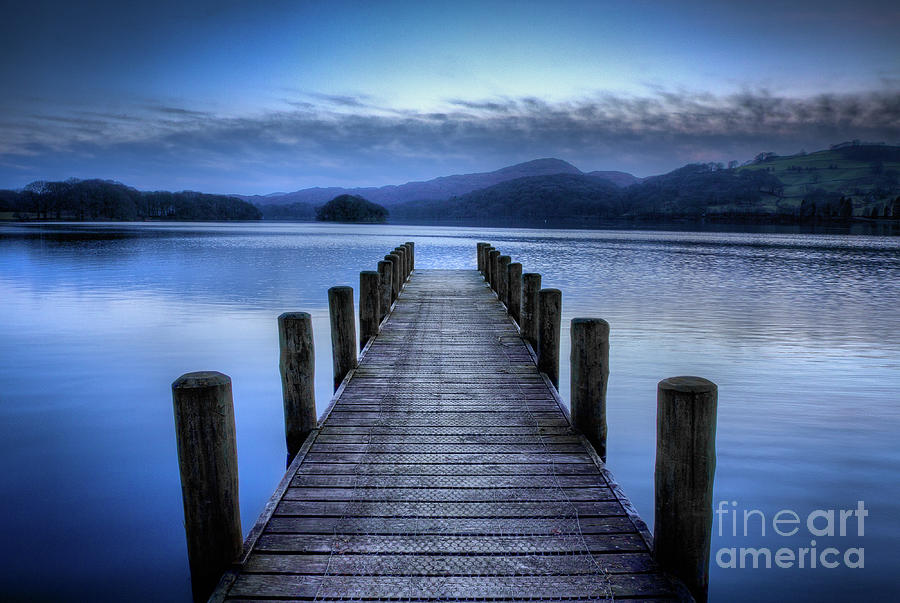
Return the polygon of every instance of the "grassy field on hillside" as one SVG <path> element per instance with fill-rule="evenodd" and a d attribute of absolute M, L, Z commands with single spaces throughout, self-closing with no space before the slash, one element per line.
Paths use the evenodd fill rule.
<path fill-rule="evenodd" d="M 777 208 L 786 209 L 799 207 L 803 199 L 820 198 L 825 194 L 829 196 L 850 196 L 853 200 L 856 215 L 875 207 L 880 207 L 900 194 L 900 162 L 894 153 L 885 153 L 886 159 L 871 160 L 854 156 L 853 147 L 814 152 L 802 155 L 778 156 L 740 168 L 738 170 L 767 170 L 782 181 L 784 188 L 781 198 L 770 196 L 763 203 L 773 209 Z"/>

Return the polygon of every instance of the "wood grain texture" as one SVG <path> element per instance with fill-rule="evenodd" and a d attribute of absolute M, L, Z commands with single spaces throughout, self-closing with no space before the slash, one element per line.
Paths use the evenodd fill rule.
<path fill-rule="evenodd" d="M 282 382 L 286 445 L 289 457 L 293 457 L 301 447 L 307 436 L 317 425 L 315 402 L 315 355 L 311 316 L 303 311 L 279 315 L 278 320 L 280 356 L 279 366 Z"/>
<path fill-rule="evenodd" d="M 238 495 L 238 479 L 234 413 L 231 378 L 218 372 L 195 372 L 183 375 L 172 384 L 177 447 L 182 488 L 185 526 L 193 596 L 195 602 L 205 600 L 215 588 L 220 576 L 241 555 L 242 541 Z"/>
<path fill-rule="evenodd" d="M 403 288 L 392 311 L 347 382 L 285 490 L 241 571 L 220 596 L 225 600 L 386 600 L 424 601 L 475 600 L 513 601 L 539 598 L 593 601 L 614 599 L 679 600 L 674 587 L 655 562 L 629 508 L 607 480 L 604 467 L 570 424 L 500 301 L 477 270 L 416 270 Z M 479 252 L 484 270 L 490 272 L 491 253 L 485 244 Z"/>

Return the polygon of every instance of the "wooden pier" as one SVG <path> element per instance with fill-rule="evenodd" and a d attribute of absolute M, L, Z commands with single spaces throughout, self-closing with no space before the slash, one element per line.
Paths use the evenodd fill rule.
<path fill-rule="evenodd" d="M 479 270 L 408 270 L 411 275 L 374 336 L 339 385 L 332 403 L 296 454 L 284 478 L 246 540 L 242 554 L 220 580 L 209 601 L 266 600 L 362 601 L 379 600 L 429 601 L 614 600 L 693 601 L 685 586 L 655 562 L 651 535 L 586 438 L 571 426 L 569 416 L 548 376 L 538 370 L 536 354 Z"/>

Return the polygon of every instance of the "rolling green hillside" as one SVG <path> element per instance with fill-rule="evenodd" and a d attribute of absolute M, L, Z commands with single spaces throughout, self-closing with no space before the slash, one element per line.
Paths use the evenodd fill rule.
<path fill-rule="evenodd" d="M 805 154 L 786 156 L 768 156 L 761 154 L 753 164 L 742 167 L 737 171 L 764 171 L 778 178 L 784 186 L 780 196 L 764 195 L 760 208 L 770 212 L 787 213 L 798 211 L 803 201 L 832 204 L 844 195 L 852 200 L 855 216 L 868 216 L 872 209 L 878 209 L 882 214 L 885 206 L 900 194 L 900 146 L 851 144 L 846 146 Z"/>

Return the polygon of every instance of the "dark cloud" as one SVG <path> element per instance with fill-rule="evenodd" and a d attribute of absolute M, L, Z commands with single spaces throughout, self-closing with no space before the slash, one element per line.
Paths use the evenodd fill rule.
<path fill-rule="evenodd" d="M 171 115 L 183 117 L 202 118 L 210 117 L 213 115 L 208 112 L 191 110 L 179 107 L 155 105 L 148 105 L 146 108 L 151 111 L 167 115 Z"/>
<path fill-rule="evenodd" d="M 319 100 L 329 104 L 344 107 L 355 107 L 359 108 L 368 107 L 369 103 L 363 102 L 369 97 L 363 96 L 335 95 L 316 93 L 309 93 L 308 96 Z"/>
<path fill-rule="evenodd" d="M 56 115 L 33 119 L 26 130 L 0 122 L 0 186 L 20 186 L 34 177 L 99 176 L 116 178 L 144 188 L 194 188 L 222 192 L 268 192 L 279 189 L 338 184 L 381 184 L 436 176 L 454 172 L 484 170 L 539 157 L 558 156 L 586 169 L 620 169 L 644 175 L 666 171 L 692 161 L 746 159 L 761 151 L 792 152 L 817 149 L 851 138 L 891 142 L 900 142 L 900 92 L 895 87 L 861 94 L 826 94 L 804 98 L 785 97 L 765 91 L 748 91 L 728 96 L 660 90 L 646 96 L 600 95 L 556 104 L 534 97 L 469 101 L 452 99 L 447 112 L 371 111 L 360 97 L 313 95 L 321 103 L 296 103 L 290 110 L 269 112 L 258 116 L 225 117 L 163 105 L 124 121 L 119 117 Z"/>

